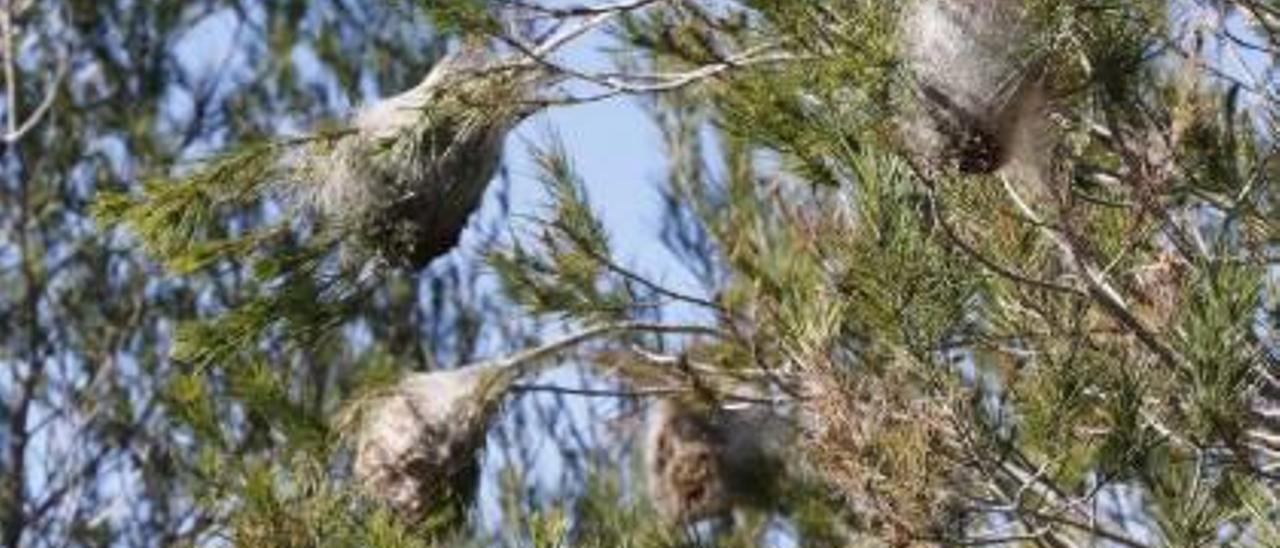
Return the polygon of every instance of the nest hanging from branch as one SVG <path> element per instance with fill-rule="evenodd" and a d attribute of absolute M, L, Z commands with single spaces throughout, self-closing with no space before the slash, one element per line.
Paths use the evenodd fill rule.
<path fill-rule="evenodd" d="M 788 469 L 785 455 L 796 433 L 791 423 L 774 409 L 760 405 L 736 409 L 666 398 L 655 403 L 649 414 L 643 448 L 649 496 L 661 514 L 674 522 L 691 523 L 706 519 L 729 517 L 736 508 L 769 508 L 779 503 L 779 493 Z"/>
<path fill-rule="evenodd" d="M 320 336 L 339 323 L 369 291 L 383 266 L 418 270 L 454 247 L 470 216 L 477 209 L 501 159 L 503 141 L 518 122 L 544 106 L 537 94 L 554 81 L 551 71 L 531 58 L 505 58 L 474 49 L 465 49 L 440 60 L 422 82 L 409 91 L 359 109 L 344 129 L 250 144 L 210 159 L 184 175 L 148 181 L 139 194 L 109 193 L 99 199 L 94 212 L 104 223 L 126 223 L 141 239 L 149 252 L 177 273 L 186 274 L 227 261 L 247 266 L 256 283 L 250 299 L 214 319 L 185 327 L 173 352 L 182 360 L 205 365 L 233 359 L 256 347 L 272 326 L 279 326 L 282 337 L 302 342 Z M 245 224 L 241 213 L 263 209 L 281 211 Z"/>
<path fill-rule="evenodd" d="M 1010 0 L 913 0 L 901 20 L 900 37 L 905 63 L 914 87 L 905 110 L 904 139 L 910 151 L 927 165 L 952 167 L 965 174 L 990 174 L 1009 164 L 1014 157 L 1027 152 L 1044 153 L 1040 135 L 1045 131 L 1045 95 L 1042 65 L 1031 50 L 1031 23 L 1021 2 Z"/>
<path fill-rule="evenodd" d="M 534 97 L 539 85 L 549 81 L 546 69 L 530 62 L 495 59 L 481 51 L 465 50 L 442 59 L 419 85 L 405 92 L 359 109 L 352 119 L 350 129 L 334 139 L 318 140 L 297 159 L 300 180 L 292 181 L 298 202 L 346 235 L 346 250 L 360 256 L 375 255 L 395 267 L 418 269 L 455 247 L 462 231 L 481 200 L 500 163 L 504 140 L 517 123 L 540 108 Z"/>
<path fill-rule="evenodd" d="M 408 375 L 387 392 L 374 398 L 363 411 L 355 443 L 354 475 L 371 495 L 385 502 L 406 518 L 419 519 L 438 509 L 450 509 L 461 514 L 474 499 L 479 482 L 480 456 L 488 431 L 515 376 L 513 368 L 491 365 L 476 365 L 458 369 Z"/>

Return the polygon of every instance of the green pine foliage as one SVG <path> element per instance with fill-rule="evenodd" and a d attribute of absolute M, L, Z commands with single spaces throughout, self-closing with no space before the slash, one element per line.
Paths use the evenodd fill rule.
<path fill-rule="evenodd" d="M 969 174 L 917 154 L 902 120 L 925 113 L 900 26 L 912 3 L 873 0 L 591 1 L 578 5 L 460 0 L 377 2 L 219 0 L 153 3 L 51 0 L 5 7 L 22 12 L 6 23 L 5 112 L 40 113 L 45 82 L 53 91 L 45 116 L 0 154 L 0 479 L 0 545 L 726 547 L 774 545 L 1257 546 L 1279 544 L 1280 372 L 1275 74 L 1278 18 L 1267 2 L 1024 1 L 1028 40 L 1017 47 L 1044 94 L 1044 129 L 1010 150 L 1006 170 Z M 546 200 L 532 217 L 484 219 L 481 250 L 411 273 L 343 255 L 352 243 L 391 245 L 287 205 L 299 155 L 330 152 L 349 132 L 322 126 L 368 94 L 386 96 L 415 84 L 459 35 L 521 55 L 510 33 L 547 38 L 613 11 L 609 24 L 584 33 L 608 41 L 617 68 L 597 77 L 565 55 L 530 64 L 604 95 L 634 98 L 651 115 L 665 160 L 663 241 L 702 285 L 670 287 L 653 265 L 632 266 L 591 200 L 567 146 L 552 135 L 530 147 Z M 502 385 L 505 415 L 488 434 L 483 500 L 431 505 L 427 516 L 402 516 L 352 476 L 352 443 L 362 406 L 409 373 L 444 369 L 525 350 L 559 329 L 591 335 L 527 358 L 545 363 L 558 356 L 588 372 L 582 387 L 556 389 L 532 378 Z M 781 479 L 770 498 L 696 524 L 672 523 L 649 497 L 639 416 L 653 399 L 674 394 L 705 407 L 767 405 L 801 431 L 767 479 Z M 175 51 L 189 32 L 218 19 L 241 30 L 226 66 L 190 69 Z M 274 138 L 297 126 L 322 128 L 302 139 Z M 580 87 L 548 99 L 574 109 Z M 481 92 L 506 88 L 477 77 Z"/>
<path fill-rule="evenodd" d="M 672 158 L 670 193 L 689 216 L 678 229 L 711 240 L 720 326 L 752 361 L 804 376 L 820 396 L 801 403 L 821 426 L 805 458 L 854 511 L 849 526 L 883 540 L 944 542 L 984 537 L 1010 515 L 1021 523 L 1008 538 L 1047 544 L 1102 538 L 1127 545 L 1253 543 L 1275 533 L 1254 497 L 1274 486 L 1265 465 L 1275 457 L 1256 443 L 1268 424 L 1255 413 L 1259 397 L 1266 399 L 1275 343 L 1260 338 L 1260 320 L 1274 288 L 1258 246 L 1276 226 L 1259 188 L 1271 166 L 1257 116 L 1240 110 L 1241 85 L 1218 82 L 1186 63 L 1150 61 L 1174 26 L 1161 4 L 1133 2 L 1097 10 L 1068 3 L 1035 4 L 1037 48 L 1064 68 L 1054 73 L 1054 87 L 1076 91 L 1061 98 L 1062 167 L 1070 186 L 1045 190 L 987 178 L 925 173 L 901 159 L 893 121 L 906 81 L 895 63 L 889 7 L 753 4 L 758 24 L 745 31 L 733 15 L 687 23 L 707 14 L 685 6 L 626 21 L 627 43 L 649 50 L 656 67 L 706 64 L 708 52 L 764 33 L 816 57 L 792 66 L 747 69 L 660 100 L 655 108 Z M 1113 492 L 1137 493 L 1135 501 L 1113 502 L 1122 517 L 1101 521 L 1069 506 Z M 723 166 L 701 148 L 706 130 L 717 134 Z M 582 304 L 562 302 L 555 312 L 581 318 Z M 572 292 L 580 280 L 566 274 L 560 290 Z M 1117 183 L 1092 175 L 1122 173 Z M 503 270 L 509 288 L 523 283 Z"/>
<path fill-rule="evenodd" d="M 488 263 L 502 279 L 509 298 L 536 313 L 557 313 L 565 317 L 589 321 L 605 321 L 625 318 L 627 307 L 634 306 L 636 300 L 617 279 L 617 272 L 609 272 L 611 252 L 607 234 L 603 225 L 587 205 L 584 187 L 562 145 L 554 143 L 547 148 L 534 153 L 538 162 L 540 181 L 550 197 L 546 217 L 522 220 L 537 238 L 515 240 L 509 249 L 496 250 L 489 255 Z"/>

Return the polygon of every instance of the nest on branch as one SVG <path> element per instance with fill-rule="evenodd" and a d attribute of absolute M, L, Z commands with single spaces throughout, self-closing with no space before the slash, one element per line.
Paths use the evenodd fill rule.
<path fill-rule="evenodd" d="M 477 365 L 452 370 L 410 374 L 385 393 L 377 396 L 365 406 L 355 442 L 354 476 L 371 496 L 385 502 L 406 518 L 419 519 L 434 511 L 448 509 L 463 513 L 474 499 L 479 481 L 480 457 L 488 430 L 501 407 L 501 402 L 512 379 L 508 369 L 490 365 Z"/>
<path fill-rule="evenodd" d="M 529 62 L 499 59 L 480 51 L 464 50 L 440 60 L 420 84 L 403 93 L 360 108 L 353 117 L 349 129 L 329 139 L 319 139 L 303 153 L 301 181 L 297 181 L 298 201 L 349 236 L 346 250 L 379 257 L 392 266 L 419 269 L 455 247 L 470 216 L 479 208 L 483 196 L 500 163 L 504 140 L 520 121 L 541 108 L 535 97 L 540 85 L 549 82 L 547 70 Z"/>
<path fill-rule="evenodd" d="M 734 510 L 742 508 L 768 509 L 777 504 L 787 468 L 785 454 L 795 434 L 793 425 L 775 409 L 762 405 L 732 408 L 706 403 L 696 403 L 673 398 L 665 398 L 655 403 L 650 411 L 643 447 L 648 493 L 654 505 L 664 517 L 676 522 L 691 523 L 706 519 L 730 517 Z"/>
<path fill-rule="evenodd" d="M 1033 50 L 1031 21 L 1021 2 L 1006 0 L 913 0 L 903 15 L 899 31 L 905 66 L 912 81 L 912 91 L 904 112 L 904 141 L 912 154 L 929 166 L 955 169 L 964 174 L 991 174 L 1014 162 L 1039 162 L 1019 156 L 1044 154 L 1048 124 L 1043 64 Z"/>

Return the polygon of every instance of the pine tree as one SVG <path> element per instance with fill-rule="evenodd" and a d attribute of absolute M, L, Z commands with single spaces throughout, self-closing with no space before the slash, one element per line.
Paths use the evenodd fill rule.
<path fill-rule="evenodd" d="M 388 320 L 369 324 L 380 345 L 367 355 L 343 354 L 350 341 L 336 340 L 290 357 L 288 368 L 221 370 L 210 377 L 197 376 L 190 364 L 171 357 L 175 329 L 245 299 L 244 267 L 233 260 L 183 277 L 169 276 L 136 249 L 136 238 L 122 230 L 102 228 L 91 210 L 99 197 L 137 188 L 139 181 L 183 172 L 215 151 L 275 133 L 292 123 L 336 117 L 364 94 L 404 89 L 442 54 L 443 35 L 432 31 L 425 13 L 407 4 L 314 2 L 167 1 L 140 2 L 43 0 L 6 2 L 2 7 L 5 135 L 0 183 L 0 426 L 0 539 L 4 546 L 160 546 L 205 544 L 226 536 L 230 504 L 218 492 L 245 492 L 270 456 L 281 454 L 259 412 L 243 413 L 242 400 L 251 399 L 296 429 L 289 439 L 323 439 L 322 416 L 331 411 L 357 371 L 372 378 L 387 370 L 385 355 L 401 356 L 397 369 L 463 360 L 472 350 L 476 331 L 460 327 L 481 317 L 487 304 L 441 297 L 428 315 L 419 309 L 422 294 L 471 285 L 470 275 L 446 264 L 419 276 L 390 279 L 359 312 Z M 227 216 L 251 225 L 264 213 L 247 209 Z M 419 333 L 433 333 L 431 345 L 422 344 Z M 235 441 L 219 445 L 226 432 L 234 432 Z"/>
<path fill-rule="evenodd" d="M 0 521 L 7 544 L 192 544 L 390 546 L 480 545 L 587 546 L 769 545 L 781 534 L 802 545 L 1268 545 L 1278 543 L 1277 317 L 1274 53 L 1280 44 L 1276 8 L 1262 1 L 836 0 L 627 0 L 570 5 L 503 0 L 408 2 L 265 2 L 8 4 L 5 28 L 9 125 L 1 206 L 0 281 L 1 363 L 15 365 L 5 393 Z M 667 217 L 660 236 L 703 287 L 670 287 L 618 254 L 565 148 L 549 137 L 532 151 L 549 200 L 541 214 L 474 228 L 482 253 L 441 258 L 458 234 L 421 229 L 424 208 L 465 220 L 494 175 L 497 146 L 527 113 L 625 96 L 644 105 L 663 139 Z M 201 82 L 167 46 L 220 12 L 254 37 L 234 67 Z M 611 421 L 648 405 L 650 425 L 608 441 L 530 419 L 594 408 L 586 400 L 612 401 Z M 550 441 L 568 456 L 559 491 L 528 489 L 531 447 Z M 617 68 L 576 67 L 564 49 L 590 35 L 609 37 Z M 477 500 L 475 485 L 485 446 L 504 449 L 497 500 Z M 540 384 L 538 373 L 568 362 L 590 371 L 586 388 Z M 111 502 L 134 476 L 142 503 L 121 514 Z M 501 531 L 478 522 L 476 505 L 501 505 Z M 385 101 L 337 115 L 367 85 Z M 316 198 L 316 186 L 355 183 L 334 201 Z M 195 106 L 183 117 L 166 96 L 187 89 Z M 305 50 L 321 65 L 301 72 L 292 58 Z M 348 216 L 332 204 L 370 198 Z M 42 433 L 44 416 L 70 434 Z M 41 480 L 46 465 L 73 475 Z M 126 100 L 148 116 L 122 113 Z"/>

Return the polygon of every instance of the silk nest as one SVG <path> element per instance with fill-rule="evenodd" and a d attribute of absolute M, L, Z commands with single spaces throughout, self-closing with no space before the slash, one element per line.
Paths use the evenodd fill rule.
<path fill-rule="evenodd" d="M 499 166 L 506 136 L 520 121 L 539 109 L 535 98 L 540 84 L 548 82 L 545 70 L 525 62 L 501 59 L 483 52 L 466 50 L 449 55 L 437 63 L 420 84 L 405 92 L 357 109 L 345 130 L 321 136 L 291 160 L 298 180 L 290 181 L 295 203 L 314 214 L 321 225 L 344 242 L 344 256 L 360 259 L 374 257 L 391 266 L 418 269 L 455 247 L 469 218 L 476 211 Z"/>
<path fill-rule="evenodd" d="M 914 0 L 906 7 L 899 31 L 905 66 L 912 85 L 904 112 L 904 141 L 910 152 L 926 167 L 970 174 L 990 174 L 1006 168 L 1021 176 L 1036 178 L 1045 167 L 1045 151 L 1051 149 L 1045 71 L 1040 55 L 1036 54 L 1030 17 L 1020 2 L 1004 0 Z"/>

